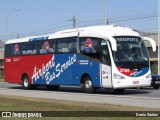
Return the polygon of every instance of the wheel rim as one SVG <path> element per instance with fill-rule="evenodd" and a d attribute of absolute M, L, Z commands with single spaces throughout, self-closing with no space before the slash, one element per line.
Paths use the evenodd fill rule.
<path fill-rule="evenodd" d="M 89 80 L 88 79 L 85 83 L 85 88 L 91 88 L 92 86 L 92 82 Z"/>
<path fill-rule="evenodd" d="M 27 78 L 25 78 L 24 81 L 24 87 L 28 87 L 29 83 L 27 82 L 29 82 Z"/>

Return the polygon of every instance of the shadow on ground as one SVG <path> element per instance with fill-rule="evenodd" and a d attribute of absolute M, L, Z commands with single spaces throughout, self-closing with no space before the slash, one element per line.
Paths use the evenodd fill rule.
<path fill-rule="evenodd" d="M 41 91 L 50 91 L 63 92 L 70 93 L 68 92 L 73 93 L 83 93 L 82 89 L 79 87 L 66 86 L 62 86 L 57 90 L 48 90 L 45 86 L 42 86 L 38 87 L 32 90 Z M 121 94 L 119 95 L 132 95 L 143 94 L 147 94 L 151 93 L 153 89 L 151 88 L 146 88 L 140 89 L 134 88 L 136 89 L 127 89 Z M 97 91 L 93 94 L 101 94 L 112 95 L 116 95 L 116 94 L 113 89 L 97 89 Z M 18 89 L 23 90 L 22 86 L 11 86 L 7 88 L 11 89 Z"/>

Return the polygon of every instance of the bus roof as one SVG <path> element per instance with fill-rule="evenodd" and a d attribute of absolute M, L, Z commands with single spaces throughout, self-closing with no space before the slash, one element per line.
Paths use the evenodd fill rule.
<path fill-rule="evenodd" d="M 92 37 L 105 38 L 109 38 L 115 36 L 141 36 L 138 33 L 127 27 L 120 26 L 116 25 L 103 25 L 101 26 L 96 26 L 86 27 L 71 29 L 60 31 L 56 32 L 52 34 L 43 35 L 39 36 L 33 36 L 21 38 L 9 40 L 4 44 L 20 43 L 22 42 L 37 41 L 51 39 L 61 38 L 70 37 L 78 36 L 78 33 L 80 37 Z"/>

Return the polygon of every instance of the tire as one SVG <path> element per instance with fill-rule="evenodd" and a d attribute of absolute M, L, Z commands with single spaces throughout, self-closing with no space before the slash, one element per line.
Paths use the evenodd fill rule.
<path fill-rule="evenodd" d="M 115 89 L 113 90 L 117 93 L 115 94 L 121 94 L 126 90 L 124 89 Z"/>
<path fill-rule="evenodd" d="M 159 87 L 152 87 L 155 89 L 159 89 Z"/>
<path fill-rule="evenodd" d="M 91 78 L 88 76 L 86 77 L 85 78 L 83 84 L 83 89 L 85 93 L 92 93 L 96 92 L 96 90 L 93 86 Z"/>
<path fill-rule="evenodd" d="M 46 88 L 47 86 L 48 90 L 58 90 L 60 86 L 61 85 L 47 85 Z"/>
<path fill-rule="evenodd" d="M 23 89 L 28 90 L 32 88 L 31 84 L 30 84 L 28 75 L 24 75 L 22 79 L 22 85 Z"/>

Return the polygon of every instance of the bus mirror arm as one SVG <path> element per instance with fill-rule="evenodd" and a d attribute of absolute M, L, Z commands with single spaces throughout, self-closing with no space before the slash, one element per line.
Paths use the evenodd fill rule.
<path fill-rule="evenodd" d="M 157 51 L 156 50 L 156 44 L 154 40 L 150 38 L 146 37 L 142 37 L 144 41 L 149 41 L 151 44 L 153 52 Z"/>
<path fill-rule="evenodd" d="M 113 51 L 117 51 L 117 45 L 116 41 L 113 37 L 109 36 L 108 38 L 111 44 L 112 49 Z"/>

